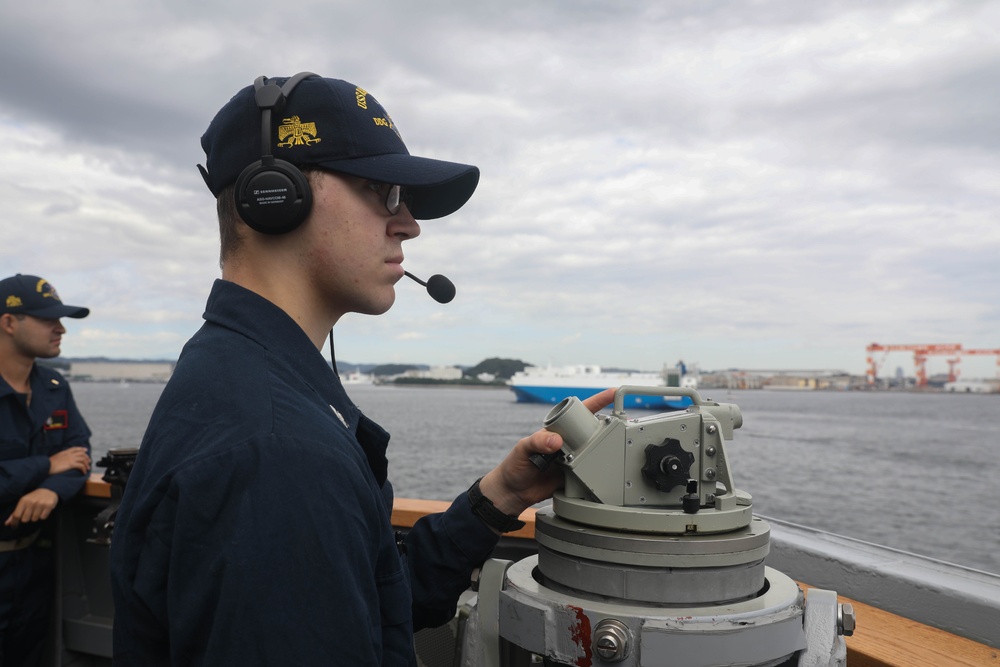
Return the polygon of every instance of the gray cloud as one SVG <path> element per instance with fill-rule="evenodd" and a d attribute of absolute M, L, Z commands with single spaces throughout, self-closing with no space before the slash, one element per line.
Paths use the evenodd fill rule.
<path fill-rule="evenodd" d="M 450 219 L 426 222 L 423 235 L 406 248 L 409 269 L 419 274 L 446 272 L 459 284 L 459 298 L 445 310 L 428 301 L 415 286 L 399 285 L 396 308 L 381 318 L 350 317 L 338 329 L 338 353 L 354 360 L 474 363 L 487 356 L 653 368 L 681 357 L 708 366 L 838 366 L 860 373 L 868 342 L 960 342 L 972 347 L 997 347 L 1000 295 L 997 179 L 1000 9 L 988 2 L 584 2 L 511 3 L 301 2 L 278 13 L 260 1 L 143 3 L 106 0 L 99 6 L 44 0 L 0 9 L 0 146 L 0 194 L 7 203 L 0 266 L 49 276 L 68 300 L 91 301 L 95 313 L 67 336 L 65 353 L 172 356 L 198 324 L 210 281 L 218 274 L 214 206 L 193 165 L 203 158 L 198 140 L 216 109 L 258 74 L 281 75 L 305 69 L 354 81 L 374 93 L 392 113 L 412 153 L 478 164 L 484 176 L 474 200 Z"/>

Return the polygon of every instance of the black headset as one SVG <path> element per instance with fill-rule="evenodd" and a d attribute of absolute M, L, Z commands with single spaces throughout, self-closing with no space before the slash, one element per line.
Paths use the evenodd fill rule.
<path fill-rule="evenodd" d="M 289 232 L 301 225 L 311 211 L 312 195 L 308 179 L 298 167 L 286 161 L 275 158 L 272 154 L 272 112 L 281 113 L 288 98 L 295 87 L 303 80 L 316 75 L 310 72 L 301 72 L 291 77 L 281 86 L 269 81 L 262 75 L 254 81 L 256 103 L 261 112 L 261 159 L 245 168 L 237 179 L 234 194 L 238 212 L 248 226 L 261 233 L 275 235 Z"/>

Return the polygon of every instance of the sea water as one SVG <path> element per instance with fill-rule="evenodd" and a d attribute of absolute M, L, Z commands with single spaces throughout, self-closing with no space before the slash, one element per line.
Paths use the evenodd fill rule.
<path fill-rule="evenodd" d="M 701 390 L 702 397 L 739 405 L 745 422 L 726 447 L 737 488 L 752 494 L 756 513 L 999 574 L 1000 570 L 1000 395 L 882 392 L 819 392 L 735 391 Z M 518 439 L 539 428 L 550 406 L 515 403 L 512 392 L 502 389 L 352 385 L 347 390 L 359 407 L 393 434 L 389 449 L 389 473 L 397 496 L 450 501 L 501 460 Z M 75 382 L 72 386 L 79 406 L 91 428 L 95 463 L 111 447 L 137 447 L 163 385 Z"/>

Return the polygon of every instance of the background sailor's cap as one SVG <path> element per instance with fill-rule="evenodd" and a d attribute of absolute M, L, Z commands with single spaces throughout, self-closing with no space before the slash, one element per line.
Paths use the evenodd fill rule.
<path fill-rule="evenodd" d="M 63 304 L 55 288 L 46 280 L 37 276 L 17 274 L 0 281 L 0 313 L 25 314 L 43 318 L 84 318 L 90 313 L 88 308 Z"/>

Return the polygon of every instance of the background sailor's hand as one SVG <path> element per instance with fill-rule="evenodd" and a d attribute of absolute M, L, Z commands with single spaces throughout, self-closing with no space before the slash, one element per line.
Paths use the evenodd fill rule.
<path fill-rule="evenodd" d="M 57 474 L 75 469 L 80 471 L 85 475 L 89 473 L 91 465 L 91 460 L 85 447 L 72 447 L 50 456 L 50 464 L 49 475 Z"/>
<path fill-rule="evenodd" d="M 559 435 L 543 429 L 519 441 L 502 462 L 481 480 L 480 489 L 485 497 L 492 501 L 497 508 L 509 515 L 518 515 L 527 508 L 552 496 L 553 492 L 562 486 L 564 476 L 558 466 L 553 465 L 543 472 L 528 458 L 534 454 L 550 454 L 559 450 L 563 443 Z M 610 388 L 581 401 L 593 413 L 613 402 L 616 389 Z"/>
<path fill-rule="evenodd" d="M 47 519 L 58 503 L 58 495 L 49 489 L 39 488 L 21 497 L 14 510 L 4 523 L 6 527 L 16 528 L 22 523 L 42 521 Z"/>

